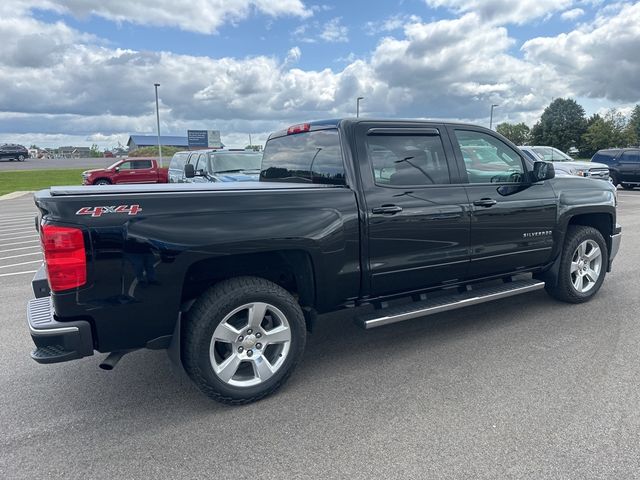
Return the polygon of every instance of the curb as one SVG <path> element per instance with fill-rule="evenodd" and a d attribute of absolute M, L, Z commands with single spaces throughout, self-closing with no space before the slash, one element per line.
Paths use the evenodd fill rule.
<path fill-rule="evenodd" d="M 4 195 L 0 195 L 0 201 L 5 200 L 10 200 L 14 199 L 30 194 L 35 193 L 32 191 L 16 191 Z"/>

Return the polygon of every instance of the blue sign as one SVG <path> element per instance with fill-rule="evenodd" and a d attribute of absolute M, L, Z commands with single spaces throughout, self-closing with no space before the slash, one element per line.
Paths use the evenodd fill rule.
<path fill-rule="evenodd" d="M 193 147 L 208 148 L 208 132 L 205 130 L 188 130 L 187 132 L 188 144 L 189 148 Z"/>
<path fill-rule="evenodd" d="M 216 130 L 187 130 L 188 146 L 191 148 L 222 148 L 223 146 L 221 142 L 220 132 Z"/>

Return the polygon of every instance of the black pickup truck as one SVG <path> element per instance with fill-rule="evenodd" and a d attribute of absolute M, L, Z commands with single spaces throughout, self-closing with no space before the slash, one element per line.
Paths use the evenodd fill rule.
<path fill-rule="evenodd" d="M 166 349 L 205 394 L 221 402 L 238 405 L 262 398 L 282 385 L 302 357 L 306 336 L 319 314 L 345 308 L 368 306 L 353 311 L 357 321 L 366 329 L 544 288 L 556 299 L 576 303 L 587 301 L 599 290 L 619 248 L 622 228 L 616 223 L 616 191 L 610 183 L 578 177 L 555 177 L 552 163 L 529 163 L 515 146 L 491 130 L 471 125 L 433 122 L 347 119 L 298 124 L 268 137 L 259 182 L 50 188 L 34 195 L 46 263 L 32 283 L 36 296 L 28 305 L 28 324 L 36 347 L 31 356 L 39 363 L 55 363 L 93 355 L 94 351 L 109 353 L 101 366 L 110 370 L 123 354 L 139 348 Z"/>

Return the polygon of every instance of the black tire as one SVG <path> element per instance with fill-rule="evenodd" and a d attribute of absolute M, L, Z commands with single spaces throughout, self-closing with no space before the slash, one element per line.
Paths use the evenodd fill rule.
<path fill-rule="evenodd" d="M 21 154 L 18 158 L 18 161 L 23 162 L 25 159 L 26 158 L 22 155 Z"/>
<path fill-rule="evenodd" d="M 559 276 L 556 286 L 545 286 L 548 293 L 555 298 L 564 302 L 573 303 L 582 303 L 590 300 L 598 292 L 605 278 L 608 264 L 608 251 L 605 240 L 600 232 L 596 229 L 592 227 L 576 225 L 571 225 L 567 232 L 560 261 Z M 591 240 L 597 244 L 601 252 L 601 266 L 597 280 L 591 289 L 586 292 L 580 292 L 576 289 L 571 280 L 571 267 L 572 259 L 579 245 L 588 240 Z"/>
<path fill-rule="evenodd" d="M 620 185 L 622 186 L 622 188 L 626 190 L 632 190 L 634 189 L 634 185 L 624 183 Z"/>
<path fill-rule="evenodd" d="M 618 174 L 612 173 L 611 172 L 610 176 L 612 184 L 616 187 L 619 185 L 619 181 L 617 175 Z"/>
<path fill-rule="evenodd" d="M 94 182 L 94 185 L 110 185 L 111 183 L 112 182 L 107 179 L 99 179 Z"/>
<path fill-rule="evenodd" d="M 220 282 L 201 295 L 189 312 L 183 332 L 182 355 L 183 366 L 192 380 L 201 391 L 214 400 L 228 405 L 239 405 L 254 402 L 278 390 L 287 380 L 302 357 L 306 341 L 306 324 L 300 306 L 290 293 L 275 283 L 256 277 L 238 277 Z M 252 302 L 263 302 L 274 306 L 284 314 L 291 330 L 291 339 L 287 356 L 277 371 L 268 379 L 256 385 L 250 386 L 240 386 L 230 385 L 217 376 L 213 368 L 210 356 L 210 348 L 214 332 L 228 314 L 239 307 Z"/>

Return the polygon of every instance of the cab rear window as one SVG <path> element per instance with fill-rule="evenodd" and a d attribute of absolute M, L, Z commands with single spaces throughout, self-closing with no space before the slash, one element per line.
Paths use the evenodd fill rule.
<path fill-rule="evenodd" d="M 336 129 L 312 131 L 288 135 L 271 139 L 267 143 L 264 151 L 260 176 L 260 181 L 267 181 L 345 185 L 345 172 L 338 132 Z"/>

